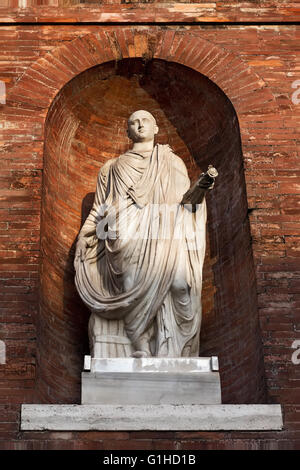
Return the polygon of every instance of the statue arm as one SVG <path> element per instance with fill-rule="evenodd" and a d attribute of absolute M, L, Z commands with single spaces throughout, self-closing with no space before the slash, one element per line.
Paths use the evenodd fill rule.
<path fill-rule="evenodd" d="M 190 188 L 184 195 L 182 199 L 181 204 L 190 204 L 194 205 L 197 204 L 201 204 L 205 196 L 206 192 L 214 187 L 215 178 L 218 176 L 217 170 L 210 164 L 206 173 L 202 173 L 198 179 Z"/>
<path fill-rule="evenodd" d="M 176 198 L 179 203 L 181 201 L 183 196 L 189 188 L 190 186 L 190 181 L 186 167 L 186 166 L 182 159 L 172 152 L 173 162 L 175 170 L 175 180 Z"/>
<path fill-rule="evenodd" d="M 107 180 L 108 176 L 109 168 L 113 160 L 109 160 L 100 170 L 98 174 L 97 184 L 93 206 L 78 235 L 75 254 L 75 262 L 79 257 L 82 261 L 84 260 L 87 248 L 93 246 L 97 241 L 96 228 L 101 216 L 103 215 L 103 209 L 102 205 L 104 204 L 106 197 Z"/>
<path fill-rule="evenodd" d="M 207 172 L 201 174 L 196 182 L 191 186 L 186 167 L 182 159 L 177 156 L 173 153 L 174 164 L 176 171 L 176 188 L 178 193 L 177 196 L 181 204 L 189 206 L 192 205 L 193 211 L 194 211 L 196 205 L 200 204 L 203 202 L 206 192 L 214 187 L 215 178 L 219 175 L 217 171 L 212 165 L 209 165 Z"/>

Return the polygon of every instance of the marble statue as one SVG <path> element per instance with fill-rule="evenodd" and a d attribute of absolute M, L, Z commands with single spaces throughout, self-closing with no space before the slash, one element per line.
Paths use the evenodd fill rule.
<path fill-rule="evenodd" d="M 202 271 L 205 252 L 206 208 L 204 195 L 207 189 L 212 189 L 217 172 L 212 166 L 190 189 L 190 182 L 184 162 L 167 145 L 153 144 L 158 129 L 155 119 L 149 112 L 141 110 L 133 113 L 128 119 L 128 136 L 133 142 L 132 148 L 117 158 L 110 160 L 100 169 L 93 207 L 78 236 L 74 261 L 76 287 L 85 305 L 90 309 L 89 332 L 91 357 L 185 357 L 198 356 L 201 319 L 201 303 Z"/>

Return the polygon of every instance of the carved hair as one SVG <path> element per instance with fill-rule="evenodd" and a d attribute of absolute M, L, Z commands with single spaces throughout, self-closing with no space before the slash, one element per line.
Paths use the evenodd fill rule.
<path fill-rule="evenodd" d="M 128 121 L 128 125 L 130 121 L 134 115 L 141 112 L 146 114 L 147 115 L 153 120 L 155 125 L 157 125 L 156 120 L 153 115 L 149 112 L 145 110 L 138 110 L 134 112 L 129 116 Z"/>

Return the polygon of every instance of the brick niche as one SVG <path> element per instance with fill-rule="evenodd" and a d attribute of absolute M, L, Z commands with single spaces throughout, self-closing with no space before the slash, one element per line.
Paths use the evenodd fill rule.
<path fill-rule="evenodd" d="M 221 368 L 223 403 L 259 403 L 264 397 L 263 367 L 261 341 L 258 323 L 255 278 L 251 245 L 239 128 L 235 111 L 229 100 L 219 88 L 203 75 L 179 64 L 158 60 L 125 59 L 117 63 L 108 62 L 88 70 L 71 80 L 56 97 L 49 112 L 46 124 L 41 238 L 42 259 L 38 351 L 38 391 L 43 401 L 67 403 L 80 402 L 80 375 L 84 353 L 88 353 L 87 342 L 87 321 L 89 314 L 77 296 L 74 286 L 73 260 L 76 236 L 90 209 L 99 168 L 108 159 L 117 157 L 131 145 L 126 135 L 126 120 L 135 109 L 148 109 L 156 118 L 160 130 L 157 140 L 161 143 L 168 143 L 186 163 L 192 181 L 212 162 L 221 172 L 214 191 L 208 195 L 209 246 L 204 271 L 203 300 L 203 323 L 200 355 L 219 355 Z"/>

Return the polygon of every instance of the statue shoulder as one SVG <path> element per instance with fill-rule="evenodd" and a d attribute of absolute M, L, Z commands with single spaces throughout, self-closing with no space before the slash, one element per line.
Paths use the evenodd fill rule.
<path fill-rule="evenodd" d="M 104 163 L 104 164 L 101 168 L 99 172 L 99 178 L 104 179 L 106 180 L 109 172 L 109 170 L 111 166 L 117 159 L 118 158 L 113 158 Z"/>
<path fill-rule="evenodd" d="M 184 162 L 180 157 L 175 154 L 173 150 L 169 147 L 170 151 L 171 159 L 172 159 L 172 163 L 176 170 L 185 175 L 187 175 L 187 170 L 186 166 Z"/>
<path fill-rule="evenodd" d="M 177 202 L 180 202 L 184 193 L 187 191 L 190 185 L 190 182 L 186 166 L 183 160 L 178 156 L 174 152 L 169 146 L 166 146 L 165 151 L 168 156 L 169 160 L 171 164 L 172 172 L 172 176 L 175 187 L 176 199 Z"/>

